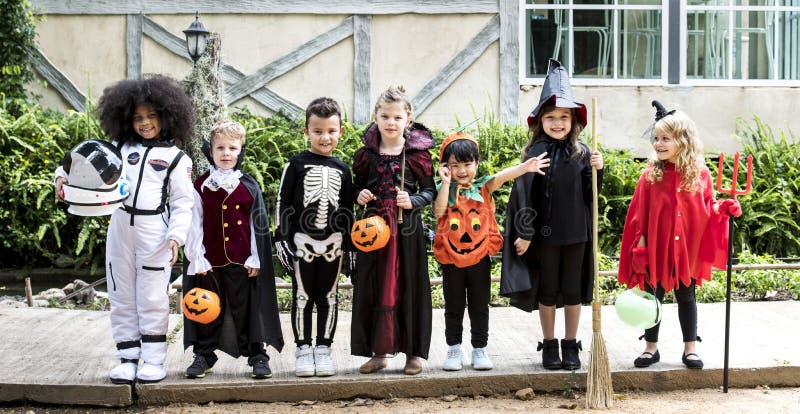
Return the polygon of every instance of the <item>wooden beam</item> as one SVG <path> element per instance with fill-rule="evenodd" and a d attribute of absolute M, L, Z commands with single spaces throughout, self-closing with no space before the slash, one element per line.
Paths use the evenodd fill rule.
<path fill-rule="evenodd" d="M 435 76 L 422 88 L 418 95 L 412 99 L 415 111 L 415 116 L 420 116 L 434 100 L 442 93 L 470 66 L 480 57 L 491 44 L 498 40 L 499 36 L 499 26 L 500 18 L 496 14 L 483 28 L 467 45 L 464 49 L 460 52 Z"/>
<path fill-rule="evenodd" d="M 85 111 L 86 96 L 78 89 L 72 81 L 50 62 L 44 54 L 39 49 L 35 49 L 30 55 L 33 64 L 38 73 L 65 99 L 70 106 L 77 111 Z"/>
<path fill-rule="evenodd" d="M 197 10 L 204 14 L 333 14 L 344 15 L 357 14 L 376 15 L 414 13 L 419 14 L 494 14 L 498 12 L 497 0 L 344 0 L 330 1 L 308 0 L 130 0 L 123 1 L 115 0 L 31 0 L 34 12 L 38 14 L 50 15 L 61 14 L 65 15 L 104 14 L 116 15 L 125 14 L 185 14 L 189 16 Z"/>
<path fill-rule="evenodd" d="M 370 105 L 371 83 L 371 25 L 372 17 L 367 15 L 354 15 L 354 91 L 353 120 L 358 124 L 364 124 L 370 121 L 371 110 Z"/>
<path fill-rule="evenodd" d="M 191 62 L 191 60 L 186 49 L 186 44 L 184 39 L 173 34 L 165 28 L 146 16 L 144 16 L 143 33 L 149 37 L 155 42 L 168 50 L 177 56 Z M 251 93 L 250 96 L 271 111 L 275 112 L 282 110 L 290 114 L 298 115 L 302 109 L 290 101 L 282 97 L 270 89 L 264 87 Z M 238 82 L 245 78 L 244 74 L 235 68 L 227 64 L 223 64 L 221 70 L 223 79 L 226 83 L 231 84 Z"/>
<path fill-rule="evenodd" d="M 519 104 L 519 0 L 499 0 L 500 34 L 499 38 L 500 54 L 499 75 L 500 79 L 499 98 L 499 109 L 501 122 L 509 124 L 519 124 L 518 108 Z"/>
<path fill-rule="evenodd" d="M 142 74 L 142 40 L 143 18 L 141 14 L 130 14 L 126 16 L 126 58 L 127 66 L 126 75 L 128 79 L 140 79 Z"/>
<path fill-rule="evenodd" d="M 289 53 L 265 66 L 228 88 L 225 99 L 227 103 L 235 102 L 262 87 L 267 83 L 300 65 L 321 52 L 353 35 L 353 17 L 347 17 L 341 24 L 330 30 L 305 43 Z"/>

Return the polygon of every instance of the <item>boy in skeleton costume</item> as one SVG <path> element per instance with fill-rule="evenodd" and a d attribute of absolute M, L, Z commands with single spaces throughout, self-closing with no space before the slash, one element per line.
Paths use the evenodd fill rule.
<path fill-rule="evenodd" d="M 292 279 L 293 291 L 292 314 L 292 326 L 296 344 L 296 376 L 329 376 L 335 374 L 335 367 L 329 353 L 337 321 L 338 301 L 337 296 L 338 276 L 342 269 L 344 252 L 352 252 L 349 234 L 353 215 L 352 177 L 348 166 L 332 155 L 342 131 L 340 106 L 331 98 L 317 98 L 307 108 L 304 132 L 310 143 L 310 149 L 292 157 L 283 172 L 276 211 L 278 225 L 275 238 L 279 260 Z M 314 305 L 317 311 L 316 347 L 312 349 L 312 314 Z"/>

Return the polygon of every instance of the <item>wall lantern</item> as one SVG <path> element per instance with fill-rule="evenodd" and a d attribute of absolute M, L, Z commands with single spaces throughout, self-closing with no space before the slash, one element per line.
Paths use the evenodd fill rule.
<path fill-rule="evenodd" d="M 199 10 L 196 14 L 195 19 L 187 29 L 183 31 L 186 37 L 187 47 L 188 53 L 195 65 L 199 57 L 205 52 L 208 37 L 210 33 L 203 25 L 199 18 Z"/>

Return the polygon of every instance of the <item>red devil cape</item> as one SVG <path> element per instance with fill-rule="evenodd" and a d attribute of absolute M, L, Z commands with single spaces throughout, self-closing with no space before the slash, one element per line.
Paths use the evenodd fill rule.
<path fill-rule="evenodd" d="M 629 287 L 637 286 L 642 290 L 646 285 L 655 286 L 658 282 L 667 292 L 681 285 L 688 286 L 693 279 L 699 287 L 704 280 L 711 280 L 711 267 L 725 268 L 727 263 L 728 221 L 714 211 L 713 185 L 708 168 L 702 167 L 700 181 L 702 187 L 696 191 L 690 191 L 680 188 L 681 175 L 675 171 L 674 163 L 666 163 L 662 181 L 650 183 L 646 178 L 653 166 L 648 166 L 640 177 L 627 214 L 621 245 L 618 279 Z M 648 258 L 648 274 L 635 274 L 631 265 L 632 251 L 643 234 L 645 236 Z"/>

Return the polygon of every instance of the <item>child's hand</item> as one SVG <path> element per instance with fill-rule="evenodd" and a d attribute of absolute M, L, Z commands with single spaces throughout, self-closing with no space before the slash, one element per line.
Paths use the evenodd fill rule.
<path fill-rule="evenodd" d="M 365 205 L 376 198 L 371 192 L 371 191 L 367 189 L 363 189 L 359 194 L 356 201 L 359 205 L 363 206 Z"/>
<path fill-rule="evenodd" d="M 67 184 L 68 180 L 64 177 L 57 177 L 55 181 L 55 195 L 57 200 L 64 202 L 63 184 Z"/>
<path fill-rule="evenodd" d="M 514 241 L 514 245 L 516 249 L 517 255 L 521 256 L 526 253 L 531 243 L 531 241 L 520 238 L 518 238 Z"/>
<path fill-rule="evenodd" d="M 398 192 L 396 198 L 397 206 L 404 209 L 412 209 L 413 207 L 410 197 L 408 192 L 399 190 L 399 187 L 396 187 Z"/>
<path fill-rule="evenodd" d="M 244 267 L 246 268 L 248 275 L 248 277 L 256 277 L 259 275 L 260 269 L 258 268 L 254 268 L 247 266 Z"/>
<path fill-rule="evenodd" d="M 178 258 L 178 253 L 179 247 L 178 243 L 174 240 L 170 239 L 168 242 L 168 250 L 170 250 L 172 257 L 169 264 L 172 266 L 175 264 Z"/>
<path fill-rule="evenodd" d="M 590 164 L 598 170 L 604 169 L 603 168 L 603 159 L 602 154 L 598 151 L 591 151 L 591 153 Z"/>
<path fill-rule="evenodd" d="M 718 213 L 726 217 L 728 216 L 739 217 L 742 215 L 742 210 L 739 201 L 735 199 L 724 199 L 719 201 L 718 206 Z"/>
<path fill-rule="evenodd" d="M 538 156 L 529 159 L 521 164 L 525 172 L 534 172 L 543 175 L 546 173 L 541 169 L 549 167 L 550 163 L 550 159 L 546 158 L 547 152 L 544 152 Z"/>
<path fill-rule="evenodd" d="M 440 178 L 443 186 L 445 185 L 449 185 L 451 181 L 451 173 L 449 168 L 447 164 L 445 163 L 444 163 L 439 166 L 438 173 Z"/>

